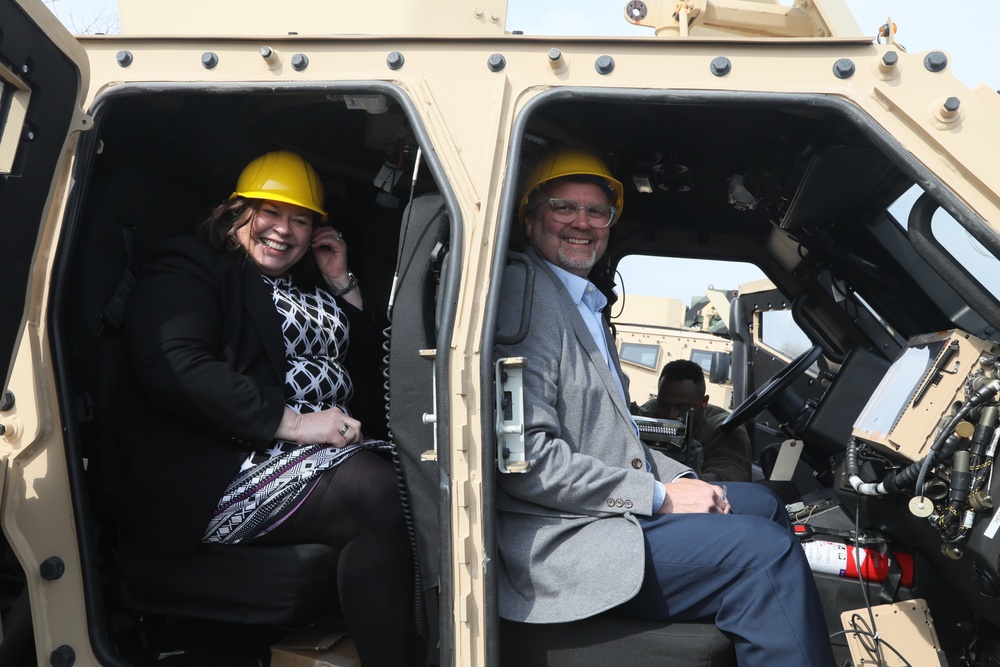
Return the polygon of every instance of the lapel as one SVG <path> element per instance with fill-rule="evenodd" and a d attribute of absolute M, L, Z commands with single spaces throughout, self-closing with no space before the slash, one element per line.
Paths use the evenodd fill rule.
<path fill-rule="evenodd" d="M 269 360 L 278 378 L 284 383 L 285 371 L 284 344 L 282 338 L 282 324 L 275 308 L 271 295 L 252 260 L 248 259 L 240 265 L 240 278 L 244 308 L 249 319 L 262 341 Z"/>
<path fill-rule="evenodd" d="M 627 421 L 631 421 L 626 402 L 613 376 L 612 371 L 598 347 L 596 342 L 562 281 L 557 277 L 548 264 L 532 248 L 528 248 L 526 254 L 533 259 L 539 272 L 552 282 L 555 289 L 561 296 L 558 300 L 558 305 L 567 321 L 571 323 L 575 338 L 597 371 L 607 392 L 621 417 Z M 602 326 L 610 357 L 615 367 L 615 372 L 621 373 L 614 342 L 606 326 Z M 623 387 L 627 386 L 625 378 L 620 376 Z"/>

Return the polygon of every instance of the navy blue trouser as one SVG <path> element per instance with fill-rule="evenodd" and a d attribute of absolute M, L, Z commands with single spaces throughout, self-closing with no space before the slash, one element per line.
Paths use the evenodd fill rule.
<path fill-rule="evenodd" d="M 726 483 L 732 514 L 670 514 L 642 520 L 646 550 L 645 579 L 639 593 L 619 610 L 630 617 L 651 620 L 694 620 L 714 617 L 717 627 L 732 638 L 740 667 L 833 667 L 835 663 L 817 590 L 802 548 L 790 530 L 784 505 L 769 489 L 752 483 Z"/>

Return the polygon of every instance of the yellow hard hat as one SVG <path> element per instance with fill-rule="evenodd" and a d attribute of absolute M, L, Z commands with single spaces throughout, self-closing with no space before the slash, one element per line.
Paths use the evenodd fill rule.
<path fill-rule="evenodd" d="M 610 200 L 620 218 L 624 202 L 622 183 L 613 177 L 605 162 L 591 152 L 575 147 L 563 147 L 553 151 L 542 157 L 526 179 L 518 212 L 519 219 L 523 222 L 526 208 L 531 194 L 547 182 L 560 177 L 576 175 L 584 175 L 597 177 L 606 183 L 611 195 Z"/>
<path fill-rule="evenodd" d="M 267 153 L 251 161 L 243 170 L 239 176 L 235 192 L 231 195 L 230 199 L 240 196 L 248 198 L 272 200 L 297 205 L 314 211 L 320 215 L 324 222 L 328 216 L 324 208 L 324 191 L 318 175 L 314 168 L 298 154 L 284 150 Z"/>

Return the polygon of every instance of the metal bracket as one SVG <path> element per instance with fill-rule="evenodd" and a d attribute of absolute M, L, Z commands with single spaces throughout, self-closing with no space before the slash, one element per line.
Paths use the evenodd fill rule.
<path fill-rule="evenodd" d="M 794 439 L 788 439 L 783 442 L 780 449 L 769 479 L 773 481 L 791 481 L 804 447 L 803 441 Z"/>
<path fill-rule="evenodd" d="M 437 461 L 437 431 L 436 427 L 437 421 L 436 409 L 437 403 L 436 380 L 436 349 L 423 349 L 418 352 L 420 357 L 431 362 L 432 412 L 422 414 L 422 423 L 431 425 L 433 436 L 433 449 L 422 452 L 420 456 L 421 461 Z"/>
<path fill-rule="evenodd" d="M 524 440 L 524 421 L 523 368 L 528 364 L 524 357 L 512 357 L 497 360 L 495 377 L 496 387 L 496 429 L 498 440 L 498 451 L 497 456 L 498 468 L 501 473 L 524 473 L 530 469 L 530 461 L 526 460 Z"/>

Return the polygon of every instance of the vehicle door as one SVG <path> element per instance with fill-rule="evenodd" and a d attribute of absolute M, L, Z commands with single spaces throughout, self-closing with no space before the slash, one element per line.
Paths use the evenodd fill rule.
<path fill-rule="evenodd" d="M 71 532 L 71 513 L 56 505 L 37 502 L 41 487 L 66 489 L 60 457 L 35 445 L 42 434 L 59 434 L 58 427 L 44 421 L 52 417 L 41 375 L 50 371 L 43 304 L 48 287 L 47 272 L 61 204 L 69 179 L 69 168 L 80 131 L 90 128 L 90 120 L 82 110 L 88 82 L 88 62 L 84 50 L 40 0 L 1 0 L 0 5 L 0 230 L 5 248 L 0 264 L 0 391 L 0 511 L 6 540 L 14 547 L 25 572 L 36 572 L 45 557 L 60 566 L 43 572 L 43 578 L 63 578 L 63 586 L 32 587 L 31 609 L 62 609 L 79 619 L 83 614 L 82 599 L 73 596 L 79 568 L 75 554 L 61 551 L 57 554 L 32 552 L 21 530 L 28 525 L 44 525 L 46 530 Z M 86 624 L 78 622 L 74 636 L 52 641 L 48 619 L 38 612 L 29 624 L 39 641 L 39 650 L 51 654 L 53 662 L 79 650 L 86 645 Z M 15 635 L 30 643 L 31 629 L 27 634 L 12 632 L 5 639 L 0 659 L 5 665 L 20 648 Z M 28 609 L 26 588 L 14 607 Z M 3 617 L 5 630 L 21 622 Z"/>
<path fill-rule="evenodd" d="M 81 109 L 88 78 L 87 56 L 78 43 L 39 0 L 5 0 L 0 5 L 0 165 L 0 230 L 5 240 L 4 260 L 0 263 L 0 299 L 4 314 L 0 328 L 0 366 L 6 390 L 10 376 L 15 345 L 25 324 L 30 274 L 39 251 L 39 234 L 60 191 L 58 175 L 66 172 L 78 131 L 87 129 L 87 118 Z"/>

